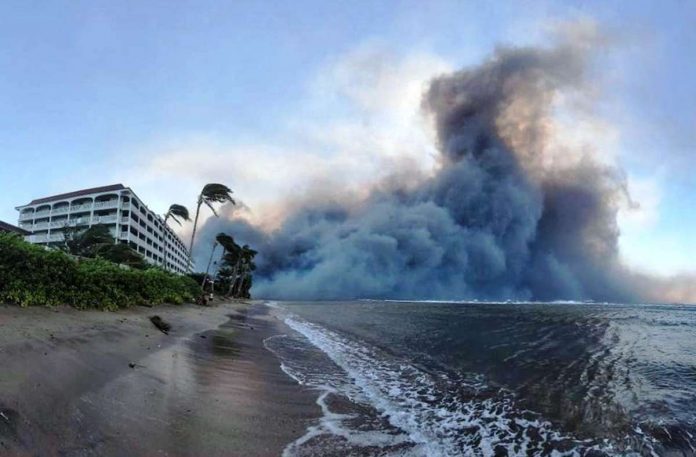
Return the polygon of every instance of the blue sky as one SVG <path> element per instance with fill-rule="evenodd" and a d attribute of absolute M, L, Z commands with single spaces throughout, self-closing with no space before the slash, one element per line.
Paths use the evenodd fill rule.
<path fill-rule="evenodd" d="M 72 1 L 40 2 L 7 0 L 0 3 L 0 219 L 16 222 L 15 206 L 44 195 L 115 182 L 130 185 L 152 208 L 161 212 L 173 200 L 192 206 L 196 190 L 205 182 L 224 179 L 259 219 L 281 217 L 277 201 L 291 192 L 306 193 L 309 183 L 343 170 L 336 179 L 357 185 L 381 175 L 381 170 L 364 165 L 372 153 L 386 159 L 404 151 L 409 158 L 426 161 L 434 153 L 425 134 L 410 132 L 415 118 L 407 112 L 417 101 L 419 83 L 440 72 L 478 63 L 498 45 L 546 45 L 548 28 L 561 21 L 591 20 L 613 37 L 613 46 L 599 54 L 593 70 L 603 94 L 595 109 L 610 133 L 597 139 L 598 147 L 609 147 L 625 171 L 642 210 L 622 217 L 622 253 L 629 265 L 666 274 L 696 270 L 696 166 L 696 69 L 693 46 L 696 41 L 696 5 L 687 1 L 638 2 L 373 2 L 298 1 L 294 2 L 208 1 Z M 399 97 L 401 87 L 411 89 L 412 97 Z"/>

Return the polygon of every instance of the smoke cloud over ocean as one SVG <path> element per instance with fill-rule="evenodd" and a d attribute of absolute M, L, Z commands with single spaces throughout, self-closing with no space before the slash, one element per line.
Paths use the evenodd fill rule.
<path fill-rule="evenodd" d="M 367 196 L 324 197 L 316 194 L 290 211 L 280 227 L 268 233 L 231 213 L 230 218 L 210 219 L 201 230 L 199 253 L 221 231 L 232 234 L 240 243 L 249 243 L 259 251 L 253 292 L 256 297 L 292 299 L 325 299 L 350 298 L 580 300 L 635 301 L 646 295 L 636 287 L 637 279 L 619 263 L 617 214 L 621 205 L 632 205 L 622 171 L 602 160 L 597 151 L 580 151 L 562 147 L 551 140 L 557 99 L 589 90 L 586 74 L 592 46 L 575 35 L 548 48 L 500 48 L 481 65 L 434 78 L 424 92 L 422 106 L 433 122 L 439 154 L 438 167 L 432 175 L 397 174 L 391 179 L 375 184 Z"/>

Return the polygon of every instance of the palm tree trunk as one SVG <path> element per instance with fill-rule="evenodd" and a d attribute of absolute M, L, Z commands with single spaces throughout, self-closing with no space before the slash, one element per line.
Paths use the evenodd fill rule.
<path fill-rule="evenodd" d="M 241 275 L 240 278 L 240 280 L 236 291 L 235 292 L 235 298 L 242 298 L 242 292 L 245 279 L 245 275 Z"/>
<path fill-rule="evenodd" d="M 192 257 L 193 251 L 193 247 L 197 228 L 197 224 L 199 216 L 200 208 L 202 204 L 202 200 L 200 196 L 199 197 L 198 202 L 195 219 L 194 220 L 193 230 L 192 232 L 190 244 L 189 251 L 190 256 Z"/>
<path fill-rule="evenodd" d="M 233 273 L 231 276 L 231 280 L 229 288 L 227 294 L 227 296 L 231 296 L 234 292 L 234 287 L 236 284 L 239 269 L 240 261 L 237 261 L 234 268 Z"/>
<path fill-rule="evenodd" d="M 210 256 L 202 282 L 201 287 L 201 291 L 204 292 L 205 283 L 208 277 L 209 270 L 211 265 L 214 254 L 218 244 L 219 243 L 215 242 Z"/>
<path fill-rule="evenodd" d="M 167 221 L 170 216 L 170 214 L 166 214 L 164 218 L 162 227 L 160 235 L 162 236 L 163 242 L 166 247 L 167 239 L 167 230 L 166 232 L 167 225 Z M 163 267 L 168 271 L 170 270 L 167 268 L 166 259 L 166 252 L 163 259 Z"/>
<path fill-rule="evenodd" d="M 235 287 L 233 291 L 233 297 L 238 298 L 241 291 L 244 280 L 244 278 L 247 272 L 246 263 L 244 263 L 240 272 L 239 273 L 237 280 L 235 280 Z"/>
<path fill-rule="evenodd" d="M 242 298 L 247 298 L 243 295 L 246 289 L 246 286 L 249 280 L 250 275 L 248 273 L 246 274 L 245 274 L 240 284 L 240 289 L 239 287 L 238 295 Z"/>

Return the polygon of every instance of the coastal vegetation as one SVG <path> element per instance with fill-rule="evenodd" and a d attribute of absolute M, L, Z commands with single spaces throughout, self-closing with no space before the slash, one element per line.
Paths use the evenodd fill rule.
<path fill-rule="evenodd" d="M 249 298 L 253 280 L 252 275 L 256 267 L 253 260 L 257 252 L 247 245 L 239 246 L 231 235 L 220 232 L 215 238 L 204 273 L 195 273 L 190 275 L 200 286 L 201 293 L 205 294 L 207 284 L 212 283 L 210 292 L 216 292 L 222 296 L 234 298 Z M 197 203 L 190 243 L 189 255 L 192 255 L 201 207 L 204 204 L 210 208 L 214 215 L 219 216 L 213 203 L 226 203 L 237 204 L 232 197 L 232 191 L 228 186 L 218 183 L 208 183 L 203 188 L 197 199 Z M 164 217 L 165 224 L 169 218 L 181 225 L 180 219 L 190 222 L 189 211 L 184 205 L 172 204 Z M 218 247 L 222 247 L 223 251 L 219 262 L 212 262 Z M 211 266 L 215 266 L 217 271 L 211 274 Z"/>
<path fill-rule="evenodd" d="M 118 244 L 106 225 L 97 224 L 85 230 L 80 230 L 73 227 L 67 227 L 64 231 L 65 240 L 61 249 L 71 255 L 87 258 L 101 258 L 119 264 L 138 269 L 145 269 L 150 267 L 142 256 L 126 244 Z"/>
<path fill-rule="evenodd" d="M 249 291 L 252 285 L 252 274 L 256 267 L 253 260 L 257 253 L 247 245 L 239 246 L 231 236 L 223 233 L 219 233 L 216 238 L 217 242 L 223 247 L 223 253 L 220 261 L 220 265 L 216 277 L 216 283 L 221 290 L 225 290 L 224 295 L 237 298 L 250 298 Z"/>
<path fill-rule="evenodd" d="M 229 298 L 250 298 L 250 292 L 253 282 L 253 272 L 257 269 L 253 259 L 258 253 L 247 245 L 239 246 L 231 235 L 220 232 L 215 238 L 205 273 L 195 273 L 191 275 L 201 286 L 201 291 L 214 292 L 221 296 Z M 222 247 L 223 251 L 218 261 L 213 263 L 212 259 L 218 247 Z"/>
<path fill-rule="evenodd" d="M 61 250 L 47 250 L 39 246 L 30 244 L 14 234 L 0 233 L 0 302 L 25 306 L 43 305 L 47 306 L 68 305 L 82 309 L 114 310 L 136 305 L 156 305 L 164 303 L 181 303 L 194 300 L 200 290 L 197 284 L 191 277 L 176 275 L 152 266 L 142 269 L 125 267 L 106 259 L 103 254 L 114 255 L 110 249 L 105 249 L 101 243 L 95 243 L 87 249 L 80 241 L 81 237 L 73 239 L 69 249 L 76 249 L 83 254 L 92 254 L 92 258 L 74 255 Z M 97 238 L 101 229 L 96 229 L 89 235 Z"/>

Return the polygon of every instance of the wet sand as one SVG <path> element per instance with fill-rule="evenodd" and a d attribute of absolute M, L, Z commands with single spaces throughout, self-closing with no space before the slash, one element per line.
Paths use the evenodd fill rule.
<path fill-rule="evenodd" d="M 139 308 L 113 313 L 60 309 L 0 307 L 0 456 L 279 456 L 286 445 L 301 435 L 322 414 L 315 402 L 316 393 L 303 388 L 281 371 L 278 359 L 263 347 L 264 338 L 285 331 L 282 324 L 270 316 L 266 307 L 258 303 L 234 303 L 205 308 L 192 306 L 165 306 L 154 308 Z M 173 325 L 169 335 L 161 334 L 147 318 L 155 313 Z"/>

